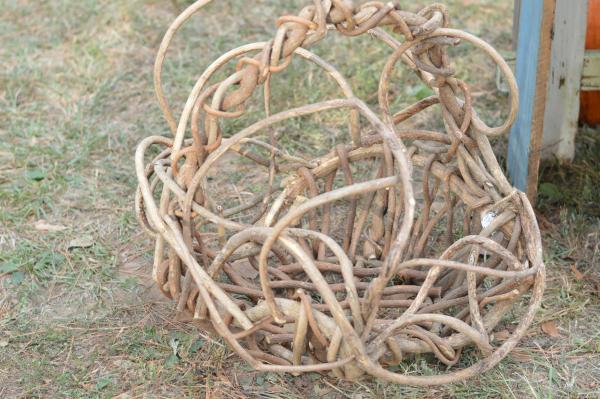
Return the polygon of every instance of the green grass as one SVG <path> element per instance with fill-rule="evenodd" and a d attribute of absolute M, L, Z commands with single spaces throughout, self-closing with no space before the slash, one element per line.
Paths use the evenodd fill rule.
<path fill-rule="evenodd" d="M 55 0 L 48 2 L 0 0 L 0 50 L 0 397 L 262 397 L 266 398 L 341 397 L 447 397 L 556 398 L 600 395 L 600 334 L 600 308 L 595 284 L 600 280 L 600 224 L 598 210 L 598 133 L 590 130 L 578 137 L 578 156 L 572 166 L 543 165 L 540 207 L 549 279 L 544 305 L 521 348 L 491 371 L 474 380 L 441 388 L 419 389 L 366 380 L 353 385 L 312 374 L 300 377 L 254 373 L 218 339 L 202 333 L 188 323 L 173 321 L 172 305 L 158 294 L 150 282 L 151 241 L 140 232 L 132 207 L 136 181 L 133 170 L 133 152 L 138 141 L 149 135 L 168 133 L 154 98 L 151 74 L 154 55 L 163 33 L 183 1 L 151 0 Z M 259 2 L 253 7 L 239 0 L 212 5 L 179 33 L 164 69 L 166 90 L 176 111 L 180 109 L 195 78 L 222 52 L 244 43 L 268 39 L 275 33 L 275 17 L 301 9 L 302 1 Z M 313 50 L 338 67 L 351 82 L 357 95 L 375 105 L 379 70 L 388 51 L 366 36 L 352 41 L 333 35 Z M 502 51 L 510 50 L 511 2 L 448 0 L 453 25 L 480 35 Z M 273 89 L 276 110 L 333 96 L 334 85 L 302 62 L 294 61 L 294 67 L 277 77 Z M 456 59 L 457 71 L 479 95 L 482 114 L 492 123 L 501 119 L 503 111 L 487 93 L 494 89 L 494 71 L 477 69 L 487 61 L 480 57 Z M 325 151 L 319 124 L 313 120 L 289 126 L 292 132 L 286 139 L 291 150 L 308 145 L 315 151 Z M 393 89 L 407 101 L 424 95 L 421 87 L 399 72 Z M 558 319 L 562 338 L 549 338 L 540 331 L 541 322 Z M 332 143 L 347 133 L 333 128 L 341 121 L 331 113 Z M 40 221 L 65 228 L 58 231 L 38 231 L 35 226 Z M 228 127 L 228 134 L 250 122 L 248 118 Z M 90 243 L 73 248 L 73 240 L 83 238 Z M 308 93 L 293 88 L 309 84 L 315 88 Z M 585 277 L 577 279 L 570 266 L 574 265 Z M 410 1 L 400 1 L 407 9 L 415 9 Z M 456 56 L 468 54 L 466 49 L 456 49 Z"/>

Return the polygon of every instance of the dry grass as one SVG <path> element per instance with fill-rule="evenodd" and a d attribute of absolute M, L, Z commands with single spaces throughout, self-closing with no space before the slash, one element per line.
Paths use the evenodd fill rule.
<path fill-rule="evenodd" d="M 154 0 L 54 0 L 46 3 L 27 0 L 0 0 L 0 30 L 0 305 L 0 397 L 261 397 L 265 398 L 342 397 L 575 397 L 600 395 L 600 304 L 599 300 L 600 222 L 598 215 L 598 132 L 588 131 L 579 142 L 578 162 L 569 167 L 545 166 L 540 208 L 549 278 L 545 303 L 521 348 L 480 379 L 429 390 L 365 381 L 360 384 L 345 384 L 313 374 L 298 378 L 253 372 L 219 341 L 182 322 L 174 322 L 172 307 L 157 294 L 149 281 L 150 243 L 139 231 L 132 210 L 132 197 L 136 182 L 132 168 L 133 149 L 142 136 L 167 133 L 155 102 L 150 81 L 153 56 L 162 34 L 175 13 L 174 2 Z M 252 7 L 240 0 L 212 4 L 207 15 L 196 19 L 183 30 L 165 70 L 169 96 L 179 108 L 195 78 L 219 53 L 246 42 L 262 40 L 274 34 L 274 17 L 299 9 L 303 1 L 259 1 Z M 372 100 L 384 51 L 367 37 L 351 42 L 339 37 L 315 50 L 350 78 L 358 95 Z M 505 51 L 510 49 L 511 1 L 449 0 L 454 26 L 465 27 Z M 503 115 L 489 94 L 494 88 L 493 76 L 484 75 L 483 60 L 470 55 L 457 62 L 459 73 L 473 84 L 485 116 L 493 121 Z M 327 95 L 327 83 L 313 83 L 309 94 L 293 88 L 306 84 L 310 70 L 299 65 L 283 77 L 296 84 L 275 87 L 281 108 Z M 288 140 L 291 147 L 309 142 L 319 151 L 319 130 L 310 128 Z M 407 99 L 418 97 L 421 87 L 408 81 L 396 89 Z M 555 319 L 561 337 L 551 337 L 541 332 L 541 323 Z M 40 219 L 57 228 L 40 230 Z"/>

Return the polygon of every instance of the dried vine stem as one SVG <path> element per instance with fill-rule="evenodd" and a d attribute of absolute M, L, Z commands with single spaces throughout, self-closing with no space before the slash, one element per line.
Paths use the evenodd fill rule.
<path fill-rule="evenodd" d="M 449 20 L 445 7 L 436 3 L 412 14 L 390 3 L 370 2 L 356 8 L 347 0 L 316 0 L 297 14 L 277 19 L 278 30 L 271 41 L 249 44 L 225 53 L 204 71 L 194 86 L 177 122 L 167 102 L 161 84 L 162 65 L 175 32 L 210 0 L 199 0 L 184 11 L 169 28 L 158 51 L 154 73 L 157 98 L 174 137 L 152 136 L 140 142 L 135 159 L 139 185 L 135 204 L 142 227 L 156 239 L 153 275 L 163 293 L 177 301 L 177 310 L 208 321 L 239 355 L 258 370 L 285 372 L 331 371 L 340 378 L 356 380 L 366 373 L 400 384 L 433 385 L 465 379 L 494 367 L 517 343 L 527 329 L 541 301 L 545 277 L 539 230 L 527 197 L 510 186 L 494 157 L 488 138 L 505 133 L 514 121 L 518 106 L 518 89 L 508 65 L 491 46 L 469 33 L 448 28 Z M 392 53 L 382 71 L 379 88 L 380 117 L 353 94 L 349 84 L 335 68 L 306 49 L 324 39 L 331 28 L 350 37 L 368 32 L 391 47 Z M 446 49 L 466 40 L 489 56 L 505 76 L 510 92 L 508 117 L 501 126 L 489 127 L 478 116 L 467 84 L 455 77 Z M 330 110 L 347 110 L 349 117 L 350 144 L 336 146 L 327 155 L 310 160 L 307 154 L 293 155 L 280 148 L 272 128 L 283 121 Z M 294 55 L 309 60 L 335 80 L 344 98 L 312 104 L 270 115 L 270 79 L 289 66 Z M 219 176 L 218 162 L 233 154 L 253 162 L 268 175 L 266 191 L 241 204 L 227 209 L 208 187 L 208 174 Z M 436 93 L 398 112 L 392 112 L 389 88 L 393 70 L 400 61 Z M 249 99 L 259 85 L 263 87 L 266 117 L 225 139 L 220 128 L 223 120 L 242 117 Z M 387 367 L 406 361 L 416 353 L 428 353 L 451 369 L 446 373 L 425 376 L 393 372 Z M 526 292 L 530 300 L 510 338 L 497 347 L 491 339 L 502 318 Z M 441 132 L 400 128 L 401 123 L 433 105 L 439 108 L 446 129 Z M 482 360 L 464 368 L 455 367 L 465 347 L 475 347 Z M 223 81 L 210 84 L 212 76 L 237 58 L 236 70 Z M 355 170 L 362 164 L 373 170 L 367 180 Z M 152 146 L 162 151 L 149 161 L 147 155 Z M 256 138 L 269 131 L 269 143 Z M 381 29 L 388 26 L 396 36 Z"/>

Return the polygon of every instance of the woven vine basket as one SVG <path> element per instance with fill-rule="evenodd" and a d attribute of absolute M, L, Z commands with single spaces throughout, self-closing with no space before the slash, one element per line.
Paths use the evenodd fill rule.
<path fill-rule="evenodd" d="M 446 9 L 437 3 L 412 14 L 390 3 L 370 2 L 356 7 L 346 0 L 316 0 L 296 14 L 277 18 L 277 32 L 271 40 L 242 46 L 223 54 L 202 73 L 190 93 L 178 122 L 167 104 L 161 85 L 162 64 L 173 36 L 190 17 L 210 1 L 204 0 L 192 4 L 174 21 L 162 41 L 155 64 L 155 93 L 174 137 L 152 136 L 141 141 L 136 153 L 136 171 L 139 183 L 135 204 L 140 223 L 155 240 L 153 276 L 162 292 L 175 301 L 177 313 L 187 313 L 210 326 L 245 360 L 258 370 L 295 373 L 323 371 L 351 381 L 369 375 L 400 384 L 435 385 L 464 379 L 491 369 L 514 348 L 529 326 L 542 298 L 545 274 L 539 230 L 528 198 L 509 184 L 495 158 L 488 137 L 504 134 L 514 121 L 518 106 L 518 88 L 509 66 L 491 46 L 471 34 L 450 28 Z M 348 82 L 331 64 L 307 50 L 330 34 L 353 36 L 367 34 L 391 47 L 380 76 L 377 107 L 370 107 L 354 95 Z M 456 77 L 446 50 L 465 41 L 489 56 L 508 84 L 509 115 L 501 126 L 490 127 L 478 117 L 468 85 Z M 271 85 L 293 66 L 292 58 L 310 63 L 337 86 L 333 99 L 273 113 Z M 292 125 L 301 130 L 312 116 L 332 112 L 347 121 L 347 141 L 334 143 L 325 127 L 318 131 L 324 143 L 333 143 L 329 152 L 317 156 L 300 146 L 289 152 L 283 139 Z M 429 88 L 434 94 L 400 110 L 395 110 L 394 71 L 403 68 Z M 408 121 L 430 107 L 442 127 L 439 131 L 410 128 Z M 261 119 L 240 127 L 260 92 L 264 108 Z M 493 332 L 506 329 L 504 317 L 510 314 L 513 319 L 508 338 L 498 343 Z M 417 356 L 429 364 L 425 371 L 411 367 Z M 249 180 L 263 183 L 251 191 L 243 184 Z M 238 166 L 233 185 L 226 179 Z"/>

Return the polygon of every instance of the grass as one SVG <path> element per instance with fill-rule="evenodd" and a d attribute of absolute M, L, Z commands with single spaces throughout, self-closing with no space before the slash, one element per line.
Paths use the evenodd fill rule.
<path fill-rule="evenodd" d="M 168 133 L 153 96 L 151 73 L 154 53 L 166 28 L 184 2 L 149 0 L 58 0 L 47 2 L 0 0 L 0 234 L 0 397 L 262 397 L 266 398 L 349 397 L 590 397 L 600 396 L 600 348 L 598 287 L 600 255 L 598 132 L 588 129 L 579 136 L 576 160 L 572 165 L 544 164 L 542 169 L 539 209 L 549 276 L 544 304 L 522 345 L 495 368 L 480 378 L 442 388 L 420 389 L 369 381 L 349 385 L 315 375 L 296 377 L 254 373 L 219 340 L 205 334 L 188 323 L 173 321 L 173 307 L 153 289 L 149 276 L 152 243 L 140 232 L 132 210 L 134 188 L 133 153 L 136 143 L 147 135 Z M 195 77 L 217 55 L 235 46 L 272 37 L 275 17 L 299 9 L 303 1 L 259 2 L 253 8 L 239 0 L 211 6 L 203 18 L 194 18 L 176 40 L 164 73 L 168 96 L 179 110 Z M 383 51 L 366 36 L 352 41 L 334 36 L 314 51 L 334 64 L 351 80 L 355 93 L 374 104 Z M 511 1 L 449 0 L 453 24 L 481 36 L 504 52 L 510 50 Z M 274 94 L 280 109 L 328 97 L 332 86 L 300 64 L 280 77 L 291 84 L 274 83 Z M 477 93 L 485 117 L 492 122 L 501 118 L 505 109 L 493 103 L 494 73 L 482 58 L 455 58 L 457 68 Z M 323 144 L 318 127 L 307 124 L 301 134 L 288 137 L 291 148 L 309 143 L 317 152 Z M 422 95 L 420 86 L 399 74 L 395 90 L 409 100 Z M 540 330 L 541 323 L 556 319 L 561 337 L 549 337 Z M 293 89 L 310 81 L 315 90 L 308 93 Z M 41 219 L 54 228 L 39 230 Z M 457 49 L 456 56 L 466 55 L 466 49 Z M 402 1 L 408 9 L 414 9 L 410 1 Z"/>

